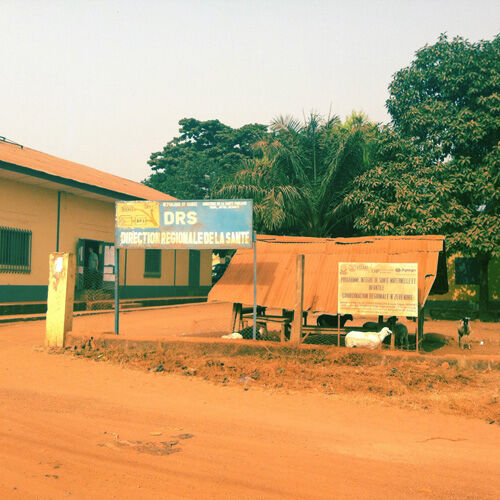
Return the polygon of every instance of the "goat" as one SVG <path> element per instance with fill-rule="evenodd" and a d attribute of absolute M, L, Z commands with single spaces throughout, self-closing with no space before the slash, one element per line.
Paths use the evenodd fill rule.
<path fill-rule="evenodd" d="M 405 324 L 399 323 L 394 323 L 391 328 L 394 333 L 395 337 L 395 346 L 405 348 L 403 349 L 408 350 L 409 346 L 408 335 L 408 329 Z"/>
<path fill-rule="evenodd" d="M 362 327 L 371 330 L 383 327 L 387 327 L 394 333 L 395 339 L 395 347 L 403 347 L 404 349 L 408 349 L 409 342 L 408 341 L 408 329 L 405 325 L 401 323 L 397 323 L 398 319 L 396 316 L 390 316 L 386 321 L 381 323 L 371 322 L 365 322 Z M 389 344 L 390 342 L 390 336 L 389 338 Z"/>
<path fill-rule="evenodd" d="M 233 332 L 232 334 L 224 335 L 220 338 L 229 339 L 253 339 L 253 326 L 249 326 L 244 328 L 238 332 Z M 259 340 L 261 339 L 268 333 L 267 330 L 266 324 L 258 322 L 256 330 L 256 339 Z"/>
<path fill-rule="evenodd" d="M 459 342 L 459 347 L 464 349 L 467 347 L 470 351 L 471 347 L 470 341 L 471 329 L 469 324 L 470 318 L 468 317 L 463 317 L 459 322 L 458 330 Z"/>
<path fill-rule="evenodd" d="M 257 322 L 256 335 L 256 339 L 259 340 L 267 334 L 267 327 L 265 323 Z M 253 326 L 249 326 L 244 328 L 238 332 L 245 339 L 253 339 Z"/>
<path fill-rule="evenodd" d="M 233 332 L 232 334 L 224 335 L 221 336 L 221 338 L 226 339 L 241 339 L 244 337 L 238 332 Z"/>
<path fill-rule="evenodd" d="M 374 322 L 370 321 L 363 324 L 363 329 L 371 331 L 378 331 L 384 327 L 388 327 L 392 332 L 394 326 L 399 319 L 395 316 L 390 316 L 386 321 L 380 322 Z M 389 336 L 384 340 L 384 344 L 390 345 L 391 341 L 391 337 Z"/>
<path fill-rule="evenodd" d="M 351 348 L 358 347 L 370 349 L 377 349 L 381 347 L 382 342 L 386 337 L 392 333 L 388 327 L 384 327 L 381 331 L 377 332 L 354 331 L 350 331 L 345 337 L 345 346 Z"/>
<path fill-rule="evenodd" d="M 317 326 L 322 327 L 338 328 L 338 315 L 320 314 L 317 319 Z M 344 328 L 346 322 L 354 320 L 351 314 L 340 315 L 340 328 Z"/>
<path fill-rule="evenodd" d="M 392 325 L 396 324 L 397 320 L 398 322 L 398 317 L 394 316 L 390 316 L 386 321 L 380 323 L 376 322 L 365 322 L 362 327 L 368 329 L 373 330 L 379 328 L 387 327 L 391 328 Z"/>

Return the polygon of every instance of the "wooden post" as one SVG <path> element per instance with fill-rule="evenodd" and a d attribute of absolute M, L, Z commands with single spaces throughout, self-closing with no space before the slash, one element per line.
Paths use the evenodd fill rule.
<path fill-rule="evenodd" d="M 286 332 L 287 324 L 288 323 L 284 322 L 281 324 L 280 333 L 280 342 L 283 343 L 286 341 Z"/>
<path fill-rule="evenodd" d="M 416 343 L 416 350 L 418 353 L 419 347 L 419 343 L 422 339 L 423 341 L 424 329 L 424 309 L 423 307 L 419 309 L 419 312 L 417 322 Z"/>
<path fill-rule="evenodd" d="M 253 331 L 252 336 L 253 340 L 256 340 L 257 322 L 257 244 L 256 233 L 254 230 L 253 235 L 253 240 L 254 248 L 253 259 L 254 257 L 253 264 L 253 325 L 252 329 Z"/>
<path fill-rule="evenodd" d="M 296 345 L 299 345 L 301 340 L 302 334 L 303 312 L 304 275 L 304 269 L 305 255 L 296 255 L 296 297 L 293 322 L 291 331 L 290 342 Z"/>
<path fill-rule="evenodd" d="M 340 313 L 337 313 L 337 346 L 340 346 L 340 320 L 341 316 Z"/>
<path fill-rule="evenodd" d="M 230 333 L 232 333 L 240 330 L 241 328 L 242 310 L 242 304 L 240 303 L 233 303 L 233 307 L 232 311 L 230 327 Z"/>

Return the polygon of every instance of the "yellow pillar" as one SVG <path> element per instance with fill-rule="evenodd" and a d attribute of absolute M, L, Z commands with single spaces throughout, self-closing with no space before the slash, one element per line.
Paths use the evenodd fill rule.
<path fill-rule="evenodd" d="M 46 327 L 46 345 L 50 347 L 64 347 L 65 343 L 66 332 L 72 329 L 75 276 L 75 258 L 74 254 L 56 252 L 50 254 L 49 263 L 49 278 L 47 308 Z"/>

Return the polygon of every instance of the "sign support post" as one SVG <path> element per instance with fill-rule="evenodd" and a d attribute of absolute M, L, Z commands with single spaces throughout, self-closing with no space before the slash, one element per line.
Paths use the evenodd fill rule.
<path fill-rule="evenodd" d="M 115 334 L 119 336 L 119 248 L 116 248 L 115 251 L 115 306 Z"/>
<path fill-rule="evenodd" d="M 253 281 L 254 285 L 253 296 L 253 332 L 252 334 L 253 340 L 256 340 L 257 314 L 257 240 L 256 233 L 257 232 L 253 231 L 254 258 L 253 267 Z"/>
<path fill-rule="evenodd" d="M 256 235 L 253 229 L 253 200 L 245 200 L 177 200 L 173 199 L 156 201 L 152 200 L 119 201 L 115 202 L 115 246 L 116 250 L 115 277 L 115 333 L 119 335 L 119 255 L 118 248 L 131 249 L 207 250 L 224 249 L 254 248 L 254 277 L 253 338 L 256 339 L 257 314 L 256 293 L 257 266 L 256 257 Z M 238 325 L 241 321 L 241 304 L 234 304 L 232 313 L 239 314 Z M 123 271 L 125 278 L 127 270 Z"/>

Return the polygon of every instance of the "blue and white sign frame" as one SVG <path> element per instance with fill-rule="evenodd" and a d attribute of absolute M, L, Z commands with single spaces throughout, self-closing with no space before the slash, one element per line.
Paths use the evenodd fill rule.
<path fill-rule="evenodd" d="M 171 201 L 117 201 L 116 206 L 115 242 L 118 248 L 179 249 L 226 249 L 253 248 L 253 200 L 173 200 Z"/>

